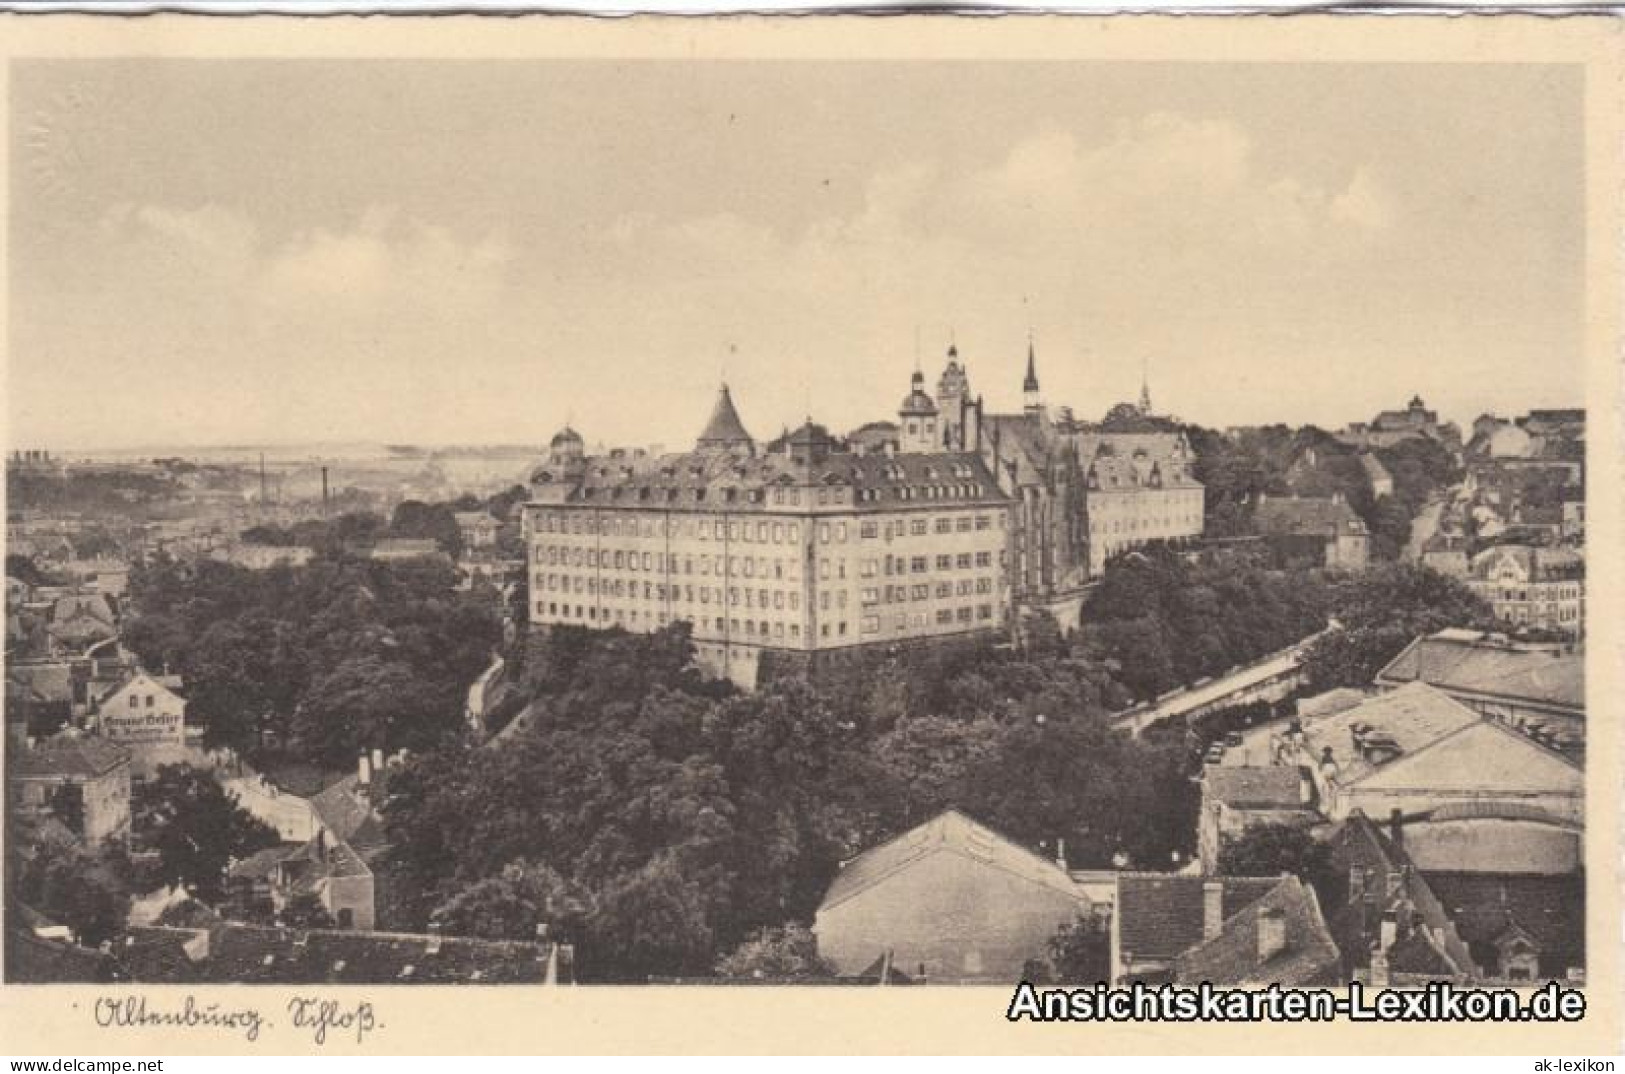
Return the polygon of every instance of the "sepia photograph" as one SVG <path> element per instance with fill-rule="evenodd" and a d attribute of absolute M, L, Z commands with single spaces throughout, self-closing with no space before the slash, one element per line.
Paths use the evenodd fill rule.
<path fill-rule="evenodd" d="M 990 48 L 957 23 L 938 52 L 828 47 L 867 27 L 605 25 L 568 50 L 572 23 L 518 24 L 538 49 L 324 48 L 339 36 L 211 53 L 106 24 L 85 55 L 14 49 L 6 64 L 5 999 L 46 1005 L 90 984 L 69 1020 L 87 1034 L 188 1029 L 203 1050 L 240 1049 L 303 1014 L 272 994 L 341 996 L 340 1036 L 361 1045 L 403 985 L 463 986 L 419 1010 L 526 995 L 697 995 L 716 1012 L 770 989 L 806 1008 L 904 987 L 913 1002 L 983 994 L 990 1033 L 1017 1019 L 1021 988 L 1545 988 L 1619 998 L 1617 918 L 1619 847 L 1588 842 L 1587 772 L 1617 815 L 1618 729 L 1587 725 L 1595 629 L 1587 560 L 1617 566 L 1618 534 L 1587 543 L 1600 486 L 1588 440 L 1618 427 L 1617 337 L 1599 347 L 1597 244 L 1596 81 L 1574 58 L 1261 56 L 1149 57 Z M 238 985 L 206 1020 L 175 997 Z M 225 20 L 221 41 L 256 44 L 260 20 Z M 1043 41 L 1044 19 L 998 39 Z"/>

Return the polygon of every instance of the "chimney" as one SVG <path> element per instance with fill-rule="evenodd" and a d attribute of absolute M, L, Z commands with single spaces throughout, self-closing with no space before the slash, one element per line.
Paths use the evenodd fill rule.
<path fill-rule="evenodd" d="M 1260 910 L 1257 921 L 1258 963 L 1265 963 L 1283 951 L 1286 946 L 1286 923 L 1284 915 L 1278 908 L 1268 907 Z"/>
<path fill-rule="evenodd" d="M 1391 841 L 1397 846 L 1403 846 L 1403 827 L 1404 821 L 1401 808 L 1395 806 L 1391 811 L 1389 821 L 1389 833 Z"/>
<path fill-rule="evenodd" d="M 441 949 L 442 941 L 442 927 L 440 922 L 434 921 L 428 924 L 428 941 L 425 952 L 429 955 L 438 954 Z"/>
<path fill-rule="evenodd" d="M 371 761 L 372 767 L 375 772 L 382 772 L 384 765 L 384 758 L 383 751 L 379 748 L 374 748 L 371 752 Z"/>
<path fill-rule="evenodd" d="M 1217 936 L 1221 930 L 1223 919 L 1223 902 L 1224 888 L 1223 881 L 1211 879 L 1203 882 L 1203 939 L 1207 940 Z"/>
<path fill-rule="evenodd" d="M 1306 806 L 1312 805 L 1315 797 L 1315 787 L 1310 768 L 1303 766 L 1298 766 L 1299 790 L 1300 803 Z"/>
<path fill-rule="evenodd" d="M 364 751 L 360 757 L 358 763 L 358 783 L 361 787 L 365 787 L 370 784 L 371 776 L 371 766 L 367 755 Z"/>
<path fill-rule="evenodd" d="M 1066 846 L 1064 838 L 1057 838 L 1056 863 L 1061 870 L 1066 871 L 1068 867 L 1066 855 Z"/>

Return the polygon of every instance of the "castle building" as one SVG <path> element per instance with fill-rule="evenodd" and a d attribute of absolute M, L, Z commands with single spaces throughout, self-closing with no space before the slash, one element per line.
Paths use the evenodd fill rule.
<path fill-rule="evenodd" d="M 578 433 L 567 428 L 554 437 L 547 459 L 534 473 L 524 519 L 529 549 L 531 623 L 542 628 L 564 624 L 648 633 L 679 619 L 691 622 L 697 657 L 706 669 L 752 688 L 768 658 L 783 667 L 809 670 L 872 647 L 998 634 L 1008 626 L 1011 502 L 982 458 L 974 452 L 944 450 L 939 408 L 917 374 L 900 410 L 899 451 L 857 454 L 811 421 L 762 451 L 747 431 L 725 385 L 692 452 L 656 455 L 619 450 L 589 458 Z"/>
<path fill-rule="evenodd" d="M 1015 507 L 1010 568 L 1011 597 L 1018 608 L 1048 610 L 1065 629 L 1078 624 L 1085 585 L 1103 572 L 1110 556 L 1156 541 L 1188 539 L 1202 534 L 1205 491 L 1194 475 L 1195 453 L 1175 423 L 1152 416 L 1149 383 L 1143 380 L 1139 405 L 1121 404 L 1100 424 L 1074 421 L 1065 407 L 1053 418 L 1043 398 L 1034 343 L 1029 340 L 1020 414 L 988 414 L 980 396 L 972 397 L 968 370 L 955 347 L 950 347 L 933 408 L 920 398 L 923 379 L 919 374 L 900 414 L 905 432 L 899 439 L 899 451 L 930 450 L 907 434 L 908 422 L 935 419 L 943 446 L 979 455 Z"/>

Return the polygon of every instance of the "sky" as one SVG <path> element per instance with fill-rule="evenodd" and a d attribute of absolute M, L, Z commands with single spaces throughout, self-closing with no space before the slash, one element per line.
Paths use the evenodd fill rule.
<path fill-rule="evenodd" d="M 1582 71 L 1557 65 L 982 62 L 364 61 L 130 59 L 14 62 L 11 87 L 8 403 L 12 445 L 65 449 L 372 440 L 414 443 L 543 443 L 567 420 L 593 443 L 688 445 L 726 378 L 749 430 L 764 439 L 810 415 L 838 430 L 894 415 L 918 361 L 933 384 L 952 340 L 991 410 L 1015 409 L 1030 336 L 1047 401 L 1091 418 L 1136 395 L 1146 371 L 1157 410 L 1210 426 L 1282 421 L 1336 427 L 1421 396 L 1451 419 L 1583 403 L 1584 203 Z"/>

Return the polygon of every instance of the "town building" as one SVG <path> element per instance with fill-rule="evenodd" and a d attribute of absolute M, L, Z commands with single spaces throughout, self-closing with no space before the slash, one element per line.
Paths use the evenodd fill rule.
<path fill-rule="evenodd" d="M 501 522 L 488 511 L 455 511 L 454 516 L 465 550 L 476 551 L 492 548 L 496 545 L 501 526 Z"/>
<path fill-rule="evenodd" d="M 114 743 L 71 730 L 13 752 L 8 778 L 11 808 L 33 815 L 53 817 L 90 845 L 129 839 L 131 812 L 131 768 L 129 752 Z"/>
<path fill-rule="evenodd" d="M 853 658 L 874 647 L 999 635 L 1008 628 L 1011 504 L 977 454 L 944 451 L 856 456 L 810 423 L 789 436 L 781 453 L 758 452 L 725 386 L 692 452 L 654 456 L 624 453 L 587 457 L 579 434 L 567 428 L 554 437 L 548 460 L 534 473 L 527 513 L 532 625 L 653 631 L 679 619 L 691 622 L 697 657 L 712 672 L 752 687 L 767 653 L 789 670 L 815 670 L 833 659 Z"/>
<path fill-rule="evenodd" d="M 1464 580 L 1469 572 L 1470 564 L 1469 551 L 1471 542 L 1464 534 L 1452 532 L 1440 532 L 1434 534 L 1424 543 L 1420 560 L 1422 565 L 1440 574 Z"/>
<path fill-rule="evenodd" d="M 1020 980 L 1027 963 L 1047 957 L 1049 941 L 1061 927 L 1095 915 L 1096 907 L 1060 864 L 1012 842 L 952 809 L 846 862 L 832 882 L 815 916 L 818 951 L 844 975 L 858 974 L 887 954 L 902 971 L 936 982 L 1012 982 Z"/>
<path fill-rule="evenodd" d="M 1177 874 L 1125 872 L 1118 875 L 1111 930 L 1111 983 L 1120 984 L 1134 981 L 1163 982 L 1171 980 L 1179 957 L 1222 935 L 1224 924 L 1271 892 L 1282 880 L 1278 877 L 1232 877 Z"/>
<path fill-rule="evenodd" d="M 371 551 L 371 559 L 382 562 L 404 562 L 418 560 L 444 560 L 446 557 L 439 544 L 434 538 L 398 537 L 386 537 L 378 540 Z"/>
<path fill-rule="evenodd" d="M 1364 570 L 1369 559 L 1369 535 L 1366 525 L 1339 494 L 1328 498 L 1261 496 L 1254 510 L 1254 527 L 1260 535 L 1283 555 L 1332 568 L 1355 571 Z"/>
<path fill-rule="evenodd" d="M 1584 554 L 1577 549 L 1520 544 L 1500 544 L 1482 550 L 1472 558 L 1466 580 L 1467 587 L 1489 604 L 1497 618 L 1511 627 L 1532 627 L 1560 631 L 1576 637 L 1584 634 L 1585 598 Z"/>
<path fill-rule="evenodd" d="M 1396 817 L 1384 830 L 1356 809 L 1327 838 L 1335 874 L 1322 892 L 1327 919 L 1343 957 L 1343 977 L 1381 986 L 1424 985 L 1433 981 L 1525 984 L 1543 979 L 1571 982 L 1583 978 L 1585 963 L 1584 871 L 1577 868 L 1555 871 L 1532 868 L 1503 873 L 1430 867 L 1416 852 L 1413 825 Z"/>
<path fill-rule="evenodd" d="M 98 734 L 128 751 L 131 757 L 133 777 L 140 779 L 152 774 L 159 765 L 178 762 L 184 759 L 187 742 L 185 721 L 186 701 L 171 684 L 142 670 L 137 672 L 98 701 L 92 724 Z"/>
<path fill-rule="evenodd" d="M 1238 765 L 1222 764 L 1207 766 L 1202 778 L 1202 797 L 1198 825 L 1198 852 L 1204 874 L 1218 874 L 1225 847 L 1258 826 L 1308 827 L 1320 819 L 1315 807 L 1314 784 L 1308 771 L 1295 765 Z"/>
<path fill-rule="evenodd" d="M 1387 816 L 1396 807 L 1406 814 L 1425 813 L 1450 804 L 1512 803 L 1534 807 L 1551 816 L 1572 820 L 1584 818 L 1584 774 L 1572 760 L 1495 720 L 1489 720 L 1426 682 L 1413 681 L 1335 715 L 1303 724 L 1297 762 L 1312 767 L 1322 814 L 1340 821 L 1356 808 L 1370 816 Z"/>
<path fill-rule="evenodd" d="M 1190 986 L 1209 984 L 1216 987 L 1264 987 L 1274 985 L 1293 989 L 1346 983 L 1339 973 L 1340 953 L 1324 919 L 1315 891 L 1295 876 L 1285 875 L 1265 894 L 1222 922 L 1216 935 L 1206 939 L 1174 958 L 1171 977 L 1175 983 Z"/>
<path fill-rule="evenodd" d="M 1390 447 L 1409 439 L 1432 440 L 1456 455 L 1463 449 L 1460 429 L 1453 423 L 1441 423 L 1436 411 L 1428 408 L 1420 396 L 1413 396 L 1404 410 L 1389 410 L 1380 412 L 1370 423 L 1352 423 L 1336 435 L 1341 441 L 1357 448 L 1370 449 Z"/>
<path fill-rule="evenodd" d="M 1365 473 L 1374 500 L 1394 495 L 1394 483 L 1391 473 L 1373 451 L 1362 451 L 1358 456 L 1360 464 Z"/>
<path fill-rule="evenodd" d="M 1586 720 L 1585 648 L 1575 644 L 1513 641 L 1504 635 L 1469 630 L 1448 629 L 1416 639 L 1377 674 L 1374 685 L 1387 691 L 1413 681 L 1425 681 L 1481 715 L 1499 721 L 1562 749 L 1570 738 L 1583 740 Z"/>

